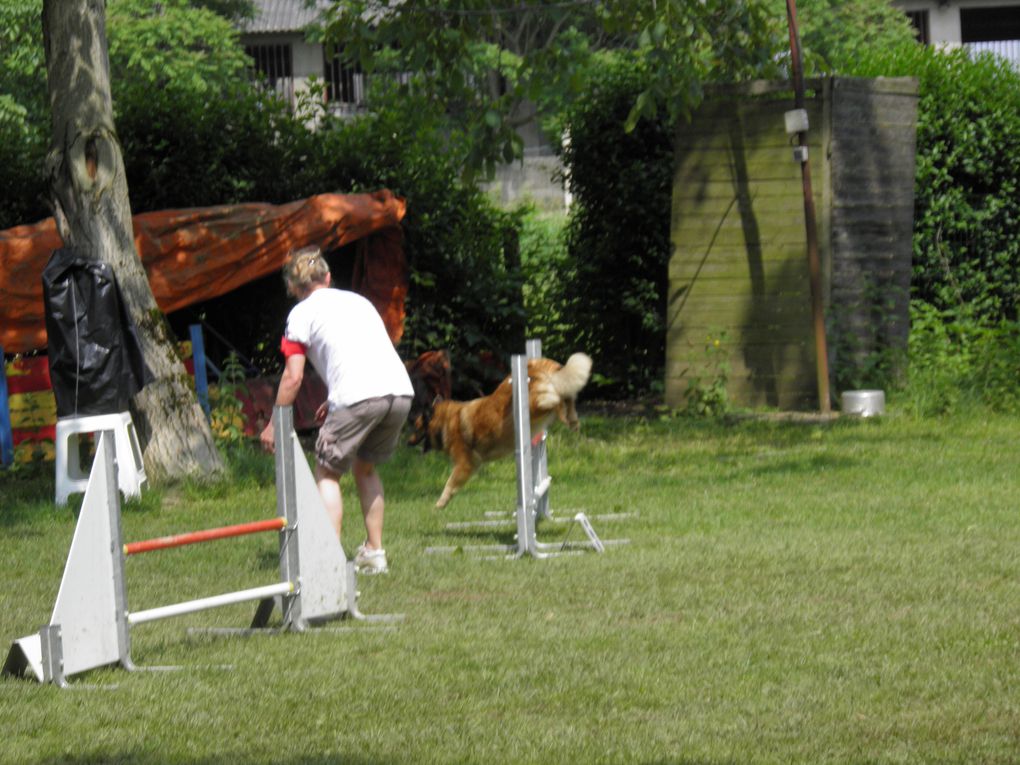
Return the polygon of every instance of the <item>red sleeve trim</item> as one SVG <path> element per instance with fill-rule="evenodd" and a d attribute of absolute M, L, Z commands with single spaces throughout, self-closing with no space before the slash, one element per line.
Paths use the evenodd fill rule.
<path fill-rule="evenodd" d="M 307 355 L 306 350 L 306 346 L 300 343 L 288 339 L 284 336 L 281 340 L 281 350 L 285 358 L 288 358 L 295 355 Z"/>

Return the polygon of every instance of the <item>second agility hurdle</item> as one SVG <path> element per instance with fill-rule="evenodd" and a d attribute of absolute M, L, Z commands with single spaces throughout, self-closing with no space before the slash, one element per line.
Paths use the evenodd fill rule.
<path fill-rule="evenodd" d="M 121 543 L 120 506 L 113 432 L 102 431 L 50 622 L 37 633 L 14 641 L 1 671 L 5 674 L 33 676 L 37 681 L 66 686 L 68 676 L 115 663 L 127 669 L 135 668 L 130 656 L 130 628 L 138 624 L 246 601 L 260 601 L 249 631 L 265 628 L 278 601 L 283 609 L 283 629 L 302 631 L 318 623 L 342 617 L 388 619 L 392 617 L 366 617 L 357 608 L 356 574 L 353 561 L 348 561 L 327 515 L 306 458 L 293 427 L 291 407 L 274 408 L 277 514 L 275 518 L 125 544 Z M 125 560 L 129 555 L 273 530 L 279 534 L 280 580 L 266 585 L 138 611 L 129 611 L 126 593 Z"/>

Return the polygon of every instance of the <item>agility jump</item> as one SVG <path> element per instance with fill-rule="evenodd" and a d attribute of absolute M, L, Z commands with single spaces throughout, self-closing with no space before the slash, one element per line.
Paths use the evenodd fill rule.
<path fill-rule="evenodd" d="M 598 537 L 586 513 L 578 511 L 566 521 L 580 525 L 587 537 L 587 541 L 548 543 L 538 542 L 535 523 L 540 519 L 553 520 L 550 508 L 549 490 L 552 482 L 547 466 L 546 431 L 542 431 L 532 436 L 531 430 L 528 383 L 528 359 L 541 357 L 541 340 L 527 340 L 526 354 L 511 356 L 511 376 L 514 425 L 514 449 L 516 472 L 517 503 L 512 519 L 469 522 L 447 524 L 448 529 L 515 524 L 517 531 L 515 545 L 490 545 L 431 547 L 425 550 L 431 553 L 446 553 L 460 550 L 476 553 L 505 553 L 514 559 L 527 555 L 538 558 L 545 558 L 582 548 L 590 548 L 602 553 L 608 545 L 626 544 L 630 540 L 622 539 L 603 540 Z M 599 516 L 607 519 L 629 517 L 634 514 L 618 514 L 613 516 Z"/>
<path fill-rule="evenodd" d="M 69 676 L 115 663 L 129 670 L 136 669 L 130 657 L 130 628 L 138 624 L 242 602 L 259 601 L 250 630 L 264 630 L 277 602 L 281 603 L 284 629 L 300 632 L 317 623 L 343 617 L 385 620 L 392 617 L 367 617 L 358 610 L 354 561 L 348 561 L 325 511 L 313 477 L 293 427 L 291 407 L 274 408 L 277 518 L 125 544 L 121 543 L 120 506 L 113 431 L 102 431 L 51 619 L 39 632 L 14 641 L 2 669 L 3 674 L 30 675 L 40 682 L 66 686 Z M 129 555 L 273 530 L 279 534 L 280 577 L 277 582 L 234 592 L 138 611 L 129 611 L 126 596 L 125 559 Z"/>

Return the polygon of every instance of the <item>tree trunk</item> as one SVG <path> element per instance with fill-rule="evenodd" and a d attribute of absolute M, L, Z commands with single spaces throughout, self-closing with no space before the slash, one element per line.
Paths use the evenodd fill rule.
<path fill-rule="evenodd" d="M 128 312 L 137 327 L 145 361 L 156 378 L 133 399 L 133 416 L 143 448 L 146 474 L 155 481 L 218 474 L 224 469 L 207 422 L 194 393 L 167 322 L 158 307 L 134 245 L 131 212 L 121 150 L 114 127 L 105 26 L 105 0 L 44 0 L 42 18 L 53 131 L 52 144 L 47 164 L 58 230 L 66 246 L 74 247 L 83 255 L 112 265 Z"/>

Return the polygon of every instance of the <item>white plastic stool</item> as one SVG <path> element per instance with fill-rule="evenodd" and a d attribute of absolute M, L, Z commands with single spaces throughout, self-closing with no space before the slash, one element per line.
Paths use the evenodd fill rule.
<path fill-rule="evenodd" d="M 129 411 L 115 414 L 97 415 L 59 418 L 56 423 L 55 448 L 56 472 L 56 485 L 55 500 L 58 505 L 66 504 L 70 494 L 84 491 L 88 483 L 89 471 L 81 468 L 79 453 L 79 442 L 81 434 L 93 433 L 105 430 L 114 430 L 119 489 L 125 497 L 140 497 L 142 485 L 146 482 L 141 450 Z"/>

